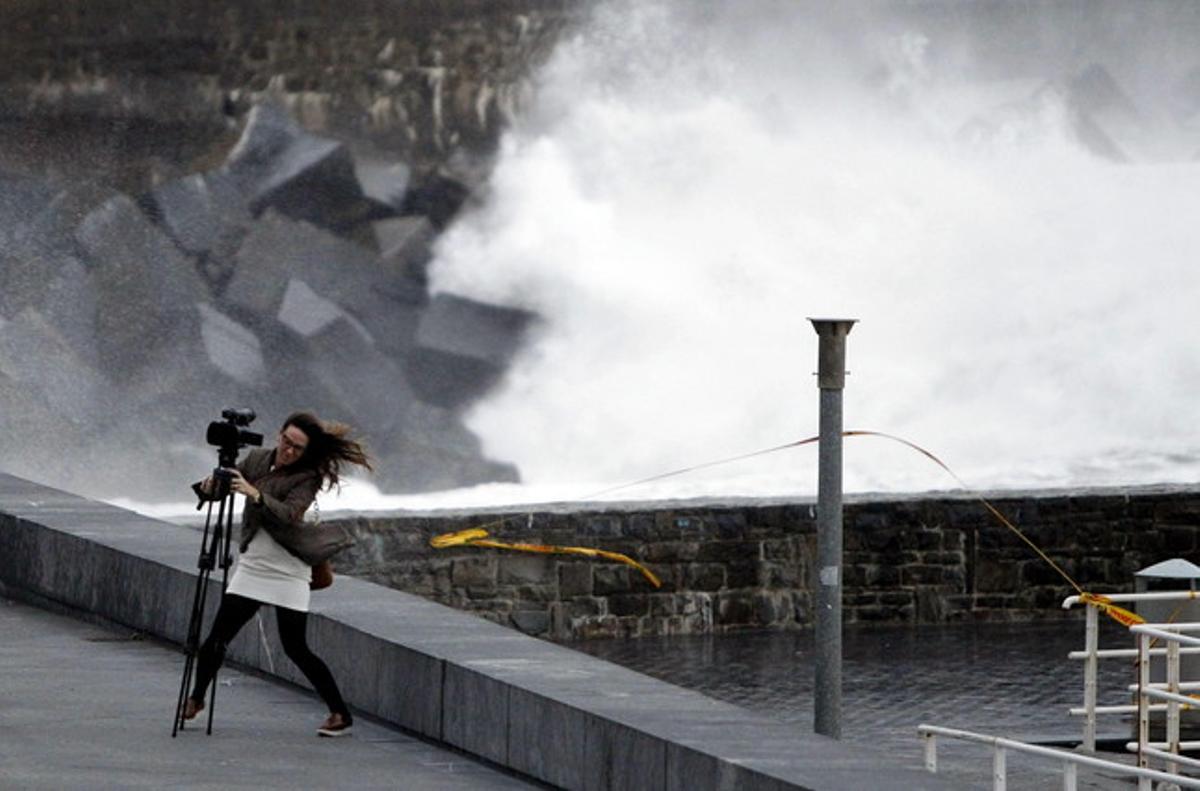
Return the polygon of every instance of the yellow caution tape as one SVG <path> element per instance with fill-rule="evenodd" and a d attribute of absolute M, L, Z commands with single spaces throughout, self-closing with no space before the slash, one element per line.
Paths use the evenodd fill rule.
<path fill-rule="evenodd" d="M 1118 622 L 1127 627 L 1146 623 L 1144 618 L 1126 609 L 1116 605 L 1106 596 L 1084 592 L 1080 594 L 1080 600 L 1085 603 L 1096 607 Z"/>
<path fill-rule="evenodd" d="M 646 567 L 624 554 L 587 547 L 532 544 L 526 543 L 509 543 L 488 539 L 488 532 L 480 528 L 473 528 L 453 533 L 444 534 L 431 538 L 431 545 L 438 549 L 454 546 L 473 546 L 545 554 L 569 554 L 595 558 L 603 558 L 619 562 L 638 569 L 655 588 L 661 587 L 661 580 Z"/>
<path fill-rule="evenodd" d="M 440 535 L 433 538 L 430 542 L 434 548 L 443 548 L 455 546 L 465 545 L 476 539 L 486 538 L 488 534 L 486 530 L 475 528 Z"/>

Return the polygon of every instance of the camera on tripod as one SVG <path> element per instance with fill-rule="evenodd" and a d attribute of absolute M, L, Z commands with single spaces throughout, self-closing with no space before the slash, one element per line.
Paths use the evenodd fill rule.
<path fill-rule="evenodd" d="M 200 644 L 200 630 L 211 572 L 219 565 L 225 571 L 221 589 L 224 593 L 229 568 L 232 564 L 231 543 L 234 492 L 230 489 L 240 449 L 247 446 L 262 446 L 263 435 L 245 429 L 257 416 L 252 409 L 225 408 L 221 414 L 222 420 L 211 422 L 207 428 L 206 439 L 209 444 L 218 448 L 218 465 L 210 479 L 191 485 L 199 500 L 197 510 L 208 503 L 209 509 L 206 517 L 198 562 L 199 573 L 185 647 L 186 651 L 185 668 L 176 709 L 172 733 L 173 738 L 184 723 L 183 715 L 186 698 Z M 213 705 L 216 688 L 214 683 L 209 708 L 208 731 L 211 735 Z M 213 502 L 219 503 L 215 523 L 213 523 Z"/>
<path fill-rule="evenodd" d="M 262 446 L 263 435 L 245 429 L 256 417 L 254 410 L 247 408 L 239 409 L 227 408 L 222 411 L 222 421 L 214 421 L 209 424 L 206 434 L 206 439 L 209 444 L 218 448 L 218 464 L 213 473 L 213 480 L 217 483 L 215 495 L 206 490 L 202 481 L 192 485 L 192 489 L 198 497 L 197 510 L 203 507 L 205 502 L 223 497 L 227 494 L 227 486 L 231 478 L 231 471 L 237 464 L 237 457 L 241 448 L 248 446 Z"/>
<path fill-rule="evenodd" d="M 256 419 L 256 413 L 251 409 L 245 408 L 241 409 L 227 408 L 221 412 L 223 420 L 211 422 L 207 428 L 206 441 L 219 449 L 219 467 L 234 467 L 239 449 L 248 446 L 262 446 L 263 435 L 249 431 L 245 428 Z"/>

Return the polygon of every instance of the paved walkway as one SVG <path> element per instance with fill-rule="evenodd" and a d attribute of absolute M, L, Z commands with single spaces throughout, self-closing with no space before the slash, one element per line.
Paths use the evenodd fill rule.
<path fill-rule="evenodd" d="M 172 718 L 184 661 L 179 650 L 0 598 L 0 786 L 3 790 L 164 788 L 205 789 L 305 789 L 510 790 L 541 787 L 456 753 L 359 718 L 352 738 L 324 739 L 314 735 L 326 713 L 323 704 L 309 692 L 226 668 L 220 673 L 213 735 L 207 736 L 200 725 L 171 738 Z"/>
<path fill-rule="evenodd" d="M 214 734 L 207 736 L 199 724 L 171 739 L 171 720 L 182 669 L 182 654 L 175 648 L 0 598 L 0 789 L 110 789 L 175 787 L 189 789 L 283 788 L 430 789 L 524 789 L 544 787 L 400 731 L 358 718 L 353 738 L 318 739 L 314 729 L 325 716 L 324 706 L 310 692 L 228 668 L 219 676 Z M 1051 719 L 1045 693 L 1064 682 L 1038 672 L 1030 658 L 1014 662 L 1016 647 L 1049 646 L 1045 651 L 1060 656 L 1064 641 L 1049 628 L 1026 625 L 1001 628 L 926 631 L 872 630 L 847 640 L 849 668 L 858 680 L 878 679 L 847 693 L 847 740 L 887 751 L 913 767 L 921 764 L 914 723 L 925 720 L 1011 734 L 1019 722 L 1046 736 Z M 772 634 L 722 638 L 620 641 L 578 647 L 811 728 L 805 636 Z M 980 747 L 947 745 L 942 756 L 943 771 L 967 789 L 988 788 L 989 752 Z M 1062 787 L 1056 766 L 1010 755 L 1009 789 L 1037 791 Z M 1080 788 L 1108 791 L 1133 787 L 1129 780 L 1087 770 L 1080 773 Z M 966 665 L 977 684 L 948 670 Z"/>
<path fill-rule="evenodd" d="M 1082 702 L 1082 663 L 1066 659 L 1069 651 L 1083 649 L 1083 624 L 1071 622 L 906 627 L 884 626 L 849 628 L 844 635 L 843 741 L 866 749 L 887 751 L 901 764 L 918 768 L 924 762 L 917 726 L 923 722 L 1039 743 L 1080 740 L 1083 722 L 1066 712 Z M 812 728 L 814 646 L 812 631 L 641 638 L 637 640 L 601 640 L 572 644 L 574 648 L 691 689 L 769 715 L 807 731 Z M 938 757 L 942 771 L 962 780 L 965 788 L 986 788 L 991 759 L 989 747 L 942 739 Z M 1059 789 L 1059 766 L 1045 759 L 1009 754 L 1009 789 Z M 1103 705 L 1129 702 L 1125 686 L 1135 678 L 1128 660 L 1104 662 L 1100 665 L 1099 702 Z M 1079 769 L 1080 789 L 1127 789 L 1133 782 L 1101 770 Z M 1100 735 L 1125 740 L 1133 734 L 1128 719 L 1108 717 L 1100 721 Z M 1107 620 L 1101 623 L 1103 648 L 1131 644 L 1124 631 Z M 1132 764 L 1126 753 L 1105 753 L 1102 757 Z"/>

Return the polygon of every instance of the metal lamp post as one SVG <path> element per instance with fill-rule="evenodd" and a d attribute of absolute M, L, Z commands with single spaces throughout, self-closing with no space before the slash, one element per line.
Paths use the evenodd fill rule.
<path fill-rule="evenodd" d="M 820 415 L 817 526 L 817 579 L 815 629 L 816 657 L 814 693 L 815 701 L 814 731 L 836 739 L 841 738 L 842 670 L 842 560 L 843 550 L 842 527 L 842 436 L 843 430 L 842 395 L 845 379 L 845 340 L 856 320 L 852 319 L 810 319 L 819 337 L 818 384 L 820 391 Z"/>

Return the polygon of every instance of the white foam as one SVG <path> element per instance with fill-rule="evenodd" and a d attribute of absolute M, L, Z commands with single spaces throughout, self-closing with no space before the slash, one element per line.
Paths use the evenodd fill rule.
<path fill-rule="evenodd" d="M 1200 427 L 1189 406 L 1200 386 L 1193 313 L 1200 282 L 1193 255 L 1200 246 L 1200 170 L 1194 163 L 1122 167 L 1091 154 L 1073 139 L 1060 96 L 1049 90 L 1030 102 L 1026 82 L 971 86 L 925 66 L 920 31 L 855 37 L 843 27 L 825 38 L 787 4 L 759 3 L 760 20 L 738 3 L 743 22 L 711 19 L 679 2 L 615 3 L 587 33 L 562 45 L 544 75 L 535 119 L 506 136 L 486 206 L 465 217 L 444 237 L 431 273 L 436 288 L 532 307 L 548 321 L 496 394 L 468 417 L 490 455 L 515 462 L 533 487 L 625 481 L 798 438 L 817 431 L 816 337 L 804 317 L 840 315 L 861 319 L 849 339 L 846 426 L 898 433 L 932 450 L 975 486 L 1023 486 L 1184 481 L 1200 475 Z M 856 439 L 847 443 L 846 485 L 851 491 L 946 488 L 945 473 L 905 448 Z M 744 472 L 735 467 L 707 478 L 713 494 L 750 494 L 813 490 L 816 453 L 798 450 Z M 958 134 L 973 114 L 995 110 L 967 136 Z M 995 104 L 1006 90 L 1025 102 Z"/>

